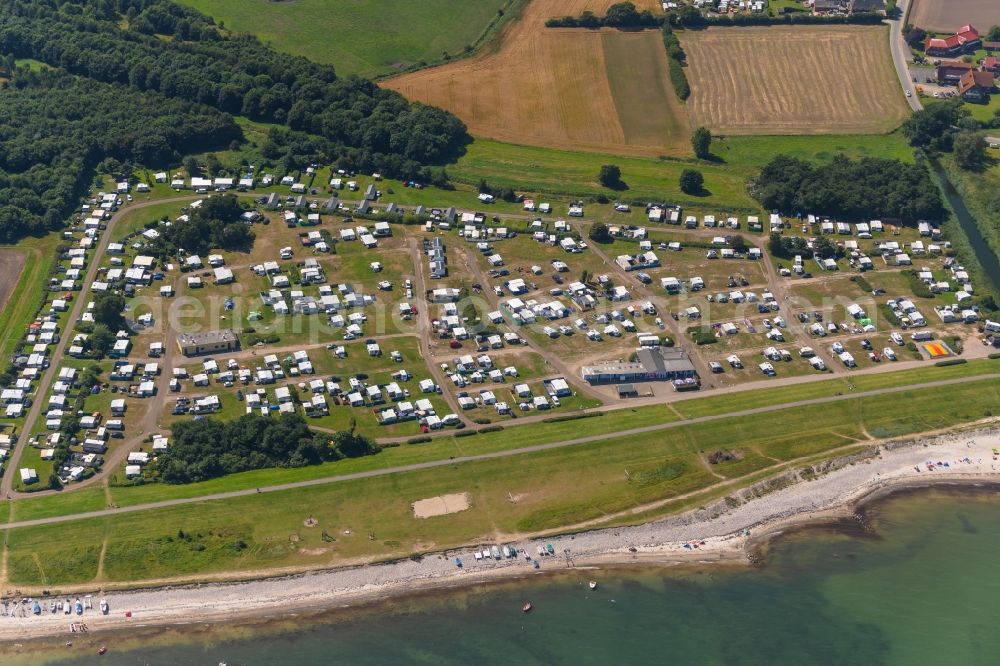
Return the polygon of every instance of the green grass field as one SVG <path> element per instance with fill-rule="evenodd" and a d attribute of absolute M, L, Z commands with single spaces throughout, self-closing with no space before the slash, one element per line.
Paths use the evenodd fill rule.
<path fill-rule="evenodd" d="M 425 61 L 437 61 L 445 51 L 457 56 L 468 46 L 473 46 L 498 15 L 498 10 L 510 8 L 511 0 L 424 0 L 420 2 L 361 0 L 296 0 L 292 2 L 273 2 L 268 0 L 180 0 L 185 4 L 213 17 L 230 31 L 251 33 L 280 50 L 334 66 L 339 74 L 370 76 L 387 73 Z"/>
<path fill-rule="evenodd" d="M 59 241 L 59 235 L 54 233 L 40 238 L 29 238 L 17 243 L 17 249 L 27 254 L 26 262 L 17 283 L 0 315 L 0 354 L 6 357 L 12 354 L 35 316 L 45 292 L 45 283 L 57 259 L 55 251 Z"/>
<path fill-rule="evenodd" d="M 97 553 L 107 545 L 103 578 L 112 582 L 290 566 L 325 566 L 358 557 L 395 558 L 411 552 L 445 548 L 496 536 L 564 527 L 592 519 L 636 520 L 615 515 L 697 491 L 700 501 L 792 462 L 851 448 L 867 431 L 896 435 L 943 427 L 978 418 L 1000 398 L 1000 385 L 986 380 L 949 388 L 949 401 L 940 400 L 940 391 L 925 390 L 784 410 L 779 420 L 766 414 L 687 425 L 671 431 L 670 437 L 630 436 L 509 459 L 490 460 L 264 495 L 200 503 L 122 516 L 11 530 L 9 537 L 10 582 L 29 585 L 80 582 L 97 577 Z M 414 519 L 409 504 L 418 499 L 453 492 L 469 492 L 470 510 L 431 520 Z M 743 458 L 709 467 L 701 455 L 723 445 L 741 451 Z M 687 500 L 641 513 L 644 520 L 687 506 Z M 332 544 L 320 540 L 320 529 L 337 536 Z M 302 526 L 309 515 L 320 521 L 316 529 Z M 736 485 L 722 486 L 720 476 Z"/>
<path fill-rule="evenodd" d="M 711 151 L 718 161 L 703 161 L 614 156 L 509 144 L 480 139 L 471 144 L 457 163 L 448 167 L 449 174 L 461 183 L 476 184 L 483 178 L 492 186 L 510 186 L 519 191 L 538 192 L 584 197 L 602 194 L 615 199 L 665 201 L 691 206 L 711 206 L 739 210 L 759 210 L 759 205 L 747 194 L 746 181 L 774 156 L 784 153 L 818 162 L 828 161 L 840 152 L 855 158 L 867 156 L 893 157 L 912 162 L 912 152 L 901 135 L 893 133 L 885 135 L 857 136 L 777 136 L 716 138 Z M 709 196 L 691 196 L 680 192 L 678 181 L 681 171 L 693 167 L 703 172 Z M 628 190 L 616 192 L 600 186 L 596 181 L 600 166 L 611 163 L 619 165 Z"/>

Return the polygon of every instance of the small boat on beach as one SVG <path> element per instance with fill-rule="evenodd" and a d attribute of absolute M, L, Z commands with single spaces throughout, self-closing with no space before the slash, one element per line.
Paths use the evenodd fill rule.
<path fill-rule="evenodd" d="M 40 615 L 42 610 L 41 607 L 40 603 L 38 601 L 34 601 L 32 609 L 33 614 L 36 615 Z"/>
<path fill-rule="evenodd" d="M 540 556 L 544 556 L 546 555 L 546 551 L 544 547 L 540 545 L 538 545 L 536 549 L 538 555 Z"/>
<path fill-rule="evenodd" d="M 551 545 L 553 544 L 547 544 L 546 549 L 549 555 L 554 555 L 555 551 L 553 546 Z"/>
<path fill-rule="evenodd" d="M 596 589 L 598 585 L 599 584 L 595 581 L 590 581 L 589 584 L 589 588 L 592 590 Z"/>
<path fill-rule="evenodd" d="M 75 610 L 77 615 L 82 615 L 84 610 L 82 602 L 78 599 L 77 599 L 75 603 Z"/>
<path fill-rule="evenodd" d="M 460 558 L 456 557 L 455 559 L 455 563 L 456 567 L 461 568 L 463 567 L 462 561 Z"/>
<path fill-rule="evenodd" d="M 501 559 L 501 555 L 500 551 L 498 547 L 494 545 L 495 546 L 491 546 L 491 552 L 494 559 L 499 560 Z"/>
<path fill-rule="evenodd" d="M 107 615 L 109 612 L 109 606 L 106 599 L 102 598 L 99 603 L 100 610 L 102 614 Z"/>
<path fill-rule="evenodd" d="M 530 612 L 533 608 L 532 602 L 528 601 L 522 606 L 522 610 L 525 614 L 526 613 Z"/>
<path fill-rule="evenodd" d="M 72 603 L 68 598 L 64 603 L 63 607 L 64 609 L 64 614 L 72 614 Z"/>

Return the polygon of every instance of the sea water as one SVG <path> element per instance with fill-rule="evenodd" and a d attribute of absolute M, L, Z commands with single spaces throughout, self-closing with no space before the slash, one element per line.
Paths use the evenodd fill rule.
<path fill-rule="evenodd" d="M 367 609 L 332 611 L 325 617 L 213 633 L 184 627 L 145 641 L 136 635 L 128 647 L 109 641 L 109 653 L 101 657 L 66 647 L 66 656 L 76 663 L 179 665 L 348 664 L 659 664 L 906 664 L 1000 664 L 1000 572 L 1000 495 L 992 491 L 932 491 L 893 497 L 865 510 L 866 521 L 797 531 L 770 544 L 760 565 L 749 569 L 689 568 L 573 572 L 389 602 Z M 528 599 L 535 605 L 532 613 L 521 612 Z M 596 591 L 586 583 L 597 580 Z"/>

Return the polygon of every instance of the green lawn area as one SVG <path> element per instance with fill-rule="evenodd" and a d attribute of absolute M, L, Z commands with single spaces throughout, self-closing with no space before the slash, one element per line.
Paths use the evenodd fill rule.
<path fill-rule="evenodd" d="M 14 503 L 14 519 L 19 520 L 31 520 L 63 515 L 70 513 L 80 513 L 103 509 L 108 506 L 104 489 L 99 486 L 89 486 L 73 492 L 66 491 L 59 493 L 33 498 L 29 501 L 19 500 Z"/>
<path fill-rule="evenodd" d="M 753 479 L 790 461 L 852 447 L 863 429 L 897 435 L 945 426 L 978 418 L 1000 398 L 1000 385 L 990 380 L 949 388 L 949 401 L 941 400 L 940 391 L 926 390 L 785 410 L 779 420 L 768 414 L 688 425 L 672 430 L 669 437 L 628 436 L 557 450 L 288 491 L 205 502 L 121 516 L 12 530 L 9 541 L 12 582 L 21 584 L 81 581 L 97 575 L 94 554 L 107 539 L 105 577 L 109 580 L 138 580 L 164 576 L 285 566 L 329 566 L 357 557 L 391 558 L 419 550 L 448 548 L 492 535 L 556 528 L 624 511 L 691 492 L 706 492 L 700 499 L 720 492 L 716 473 L 730 480 L 749 473 Z M 418 499 L 453 492 L 468 492 L 471 500 L 469 510 L 429 520 L 414 519 L 409 504 Z M 741 459 L 709 467 L 702 456 L 721 445 L 741 451 Z M 676 511 L 688 503 L 678 502 L 641 515 L 643 520 Z M 304 518 L 316 517 L 317 528 L 303 527 Z M 326 543 L 319 537 L 323 529 L 337 540 Z"/>
<path fill-rule="evenodd" d="M 747 194 L 745 180 L 776 155 L 783 153 L 815 161 L 828 161 L 840 152 L 855 158 L 867 156 L 893 157 L 912 162 L 912 153 L 901 134 L 895 133 L 883 135 L 725 137 L 715 139 L 711 151 L 718 161 L 698 161 L 681 159 L 628 157 L 566 151 L 502 143 L 478 138 L 448 171 L 453 178 L 465 184 L 476 184 L 483 178 L 492 186 L 509 186 L 521 191 L 585 197 L 602 194 L 614 199 L 667 201 L 691 207 L 712 206 L 733 211 L 758 211 L 759 207 Z M 712 196 L 703 197 L 686 195 L 679 190 L 678 178 L 685 168 L 697 168 L 705 177 L 705 186 Z M 627 190 L 616 192 L 599 186 L 596 180 L 601 164 L 619 164 Z"/>
<path fill-rule="evenodd" d="M 778 154 L 785 154 L 812 161 L 828 161 L 840 152 L 855 159 L 863 157 L 880 157 L 913 162 L 912 150 L 900 131 L 878 135 L 823 135 L 801 136 L 749 136 L 715 137 L 711 149 L 712 153 L 729 164 L 758 168 Z"/>
<path fill-rule="evenodd" d="M 666 200 L 687 205 L 698 205 L 710 198 L 686 195 L 679 191 L 678 179 L 683 170 L 696 165 L 690 161 L 616 156 L 507 144 L 478 138 L 455 165 L 447 167 L 449 175 L 460 182 L 476 184 L 483 178 L 493 187 L 508 186 L 520 191 L 558 194 L 585 197 L 603 194 L 616 199 L 639 200 Z M 711 193 L 711 201 L 718 206 L 734 210 L 757 210 L 758 206 L 746 193 L 744 172 L 713 163 L 700 163 L 696 167 L 705 175 L 705 186 Z M 601 164 L 615 163 L 621 168 L 623 181 L 629 186 L 627 190 L 617 192 L 600 186 L 596 181 Z"/>
<path fill-rule="evenodd" d="M 420 2 L 361 0 L 298 0 L 291 2 L 224 0 L 181 0 L 181 4 L 187 5 L 213 17 L 230 31 L 255 33 L 261 40 L 280 50 L 333 66 L 342 77 L 351 74 L 370 76 L 394 72 L 409 65 L 440 59 L 443 53 L 460 54 L 468 46 L 473 46 L 498 15 L 498 9 L 511 10 L 512 0 L 424 0 Z"/>
<path fill-rule="evenodd" d="M 56 248 L 60 241 L 57 232 L 43 237 L 24 239 L 17 244 L 16 249 L 26 254 L 26 261 L 17 283 L 6 304 L 0 312 L 0 353 L 6 358 L 12 354 L 35 316 L 45 294 L 46 282 L 56 262 Z"/>
<path fill-rule="evenodd" d="M 142 230 L 147 222 L 161 221 L 165 216 L 171 219 L 178 217 L 182 208 L 185 204 L 180 202 L 157 204 L 140 209 L 136 209 L 126 212 L 114 226 L 114 240 L 121 240 L 133 231 Z"/>

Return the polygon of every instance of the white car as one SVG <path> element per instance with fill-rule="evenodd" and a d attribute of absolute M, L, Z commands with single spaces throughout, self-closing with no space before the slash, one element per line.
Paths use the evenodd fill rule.
<path fill-rule="evenodd" d="M 906 90 L 906 97 L 912 97 L 912 91 L 908 90 Z"/>

